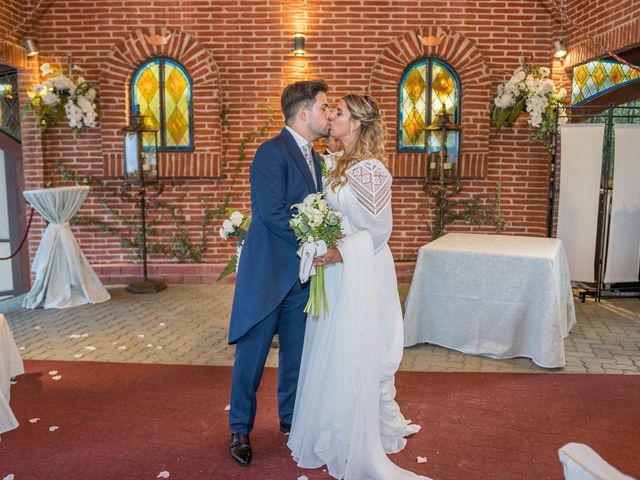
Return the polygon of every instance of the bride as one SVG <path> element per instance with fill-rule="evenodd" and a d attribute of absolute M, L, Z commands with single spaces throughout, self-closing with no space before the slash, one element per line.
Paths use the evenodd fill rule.
<path fill-rule="evenodd" d="M 344 237 L 337 248 L 316 260 L 317 265 L 325 265 L 325 285 L 330 309 L 317 317 L 308 316 L 291 432 L 288 445 L 299 467 L 314 468 L 326 465 L 330 475 L 338 479 L 408 480 L 425 478 L 400 468 L 388 459 L 387 454 L 399 452 L 406 444 L 406 437 L 419 431 L 420 427 L 404 419 L 395 400 L 394 375 L 399 366 L 403 351 L 403 325 L 393 257 L 387 244 L 392 228 L 391 193 L 392 177 L 383 164 L 384 129 L 377 101 L 368 95 L 345 95 L 330 118 L 331 135 L 343 142 L 344 154 L 337 157 L 324 182 L 326 199 L 333 210 L 342 212 Z"/>

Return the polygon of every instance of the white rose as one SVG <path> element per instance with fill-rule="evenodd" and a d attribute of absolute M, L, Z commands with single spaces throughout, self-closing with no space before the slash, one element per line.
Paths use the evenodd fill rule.
<path fill-rule="evenodd" d="M 541 90 L 541 94 L 543 94 L 544 95 L 548 93 L 553 92 L 554 88 L 555 88 L 553 82 L 549 79 L 547 79 L 542 82 Z"/>
<path fill-rule="evenodd" d="M 228 235 L 224 228 L 220 228 L 219 230 L 219 234 L 221 238 L 226 239 L 224 240 L 228 239 Z"/>
<path fill-rule="evenodd" d="M 522 70 L 517 70 L 514 75 L 513 77 L 514 83 L 520 82 L 524 80 L 526 76 L 525 72 Z"/>
<path fill-rule="evenodd" d="M 494 99 L 494 101 L 495 105 L 500 108 L 507 108 L 513 106 L 515 103 L 515 98 L 512 94 L 508 93 Z"/>
<path fill-rule="evenodd" d="M 68 90 L 72 95 L 75 91 L 75 85 L 71 79 L 65 75 L 60 74 L 51 81 L 54 88 L 58 90 Z"/>
<path fill-rule="evenodd" d="M 54 72 L 49 63 L 44 63 L 40 68 L 43 76 L 46 76 Z"/>
<path fill-rule="evenodd" d="M 94 88 L 90 88 L 85 94 L 85 97 L 91 101 L 95 100 L 96 96 L 96 91 Z"/>
<path fill-rule="evenodd" d="M 237 211 L 234 211 L 230 216 L 229 218 L 233 225 L 237 227 L 240 226 L 244 218 L 244 216 L 241 212 Z"/>
<path fill-rule="evenodd" d="M 540 74 L 544 77 L 548 77 L 550 74 L 550 69 L 546 67 L 541 67 L 539 70 Z"/>
<path fill-rule="evenodd" d="M 222 227 L 226 232 L 230 234 L 234 232 L 235 230 L 233 223 L 229 220 L 225 220 L 222 225 Z"/>
<path fill-rule="evenodd" d="M 60 97 L 56 94 L 50 91 L 47 91 L 44 96 L 43 99 L 43 103 L 46 105 L 54 105 L 59 103 L 60 101 Z"/>

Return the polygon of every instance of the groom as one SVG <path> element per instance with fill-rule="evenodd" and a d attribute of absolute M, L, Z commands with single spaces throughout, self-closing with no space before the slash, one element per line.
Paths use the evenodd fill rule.
<path fill-rule="evenodd" d="M 299 259 L 297 255 L 298 242 L 289 225 L 291 205 L 302 202 L 307 195 L 321 190 L 321 175 L 318 159 L 310 144 L 316 139 L 327 135 L 330 110 L 327 103 L 328 84 L 320 80 L 296 82 L 287 86 L 282 93 L 281 105 L 286 125 L 278 136 L 262 144 L 256 151 L 250 172 L 252 219 L 241 254 L 230 322 L 229 344 L 237 344 L 232 376 L 229 424 L 232 431 L 230 449 L 232 458 L 243 466 L 250 465 L 252 454 L 249 436 L 253 427 L 256 410 L 256 394 L 274 333 L 279 334 L 278 406 L 281 432 L 289 432 L 292 417 L 304 338 L 306 315 L 303 310 L 309 295 L 309 284 L 301 285 L 298 277 Z"/>

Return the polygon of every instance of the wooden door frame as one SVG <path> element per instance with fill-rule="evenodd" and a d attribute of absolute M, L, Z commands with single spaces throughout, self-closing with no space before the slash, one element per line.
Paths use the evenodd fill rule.
<path fill-rule="evenodd" d="M 24 187 L 24 178 L 22 165 L 22 150 L 21 143 L 0 130 L 0 148 L 5 152 L 5 171 L 7 182 L 7 196 L 9 220 L 10 242 L 12 253 L 17 248 L 26 228 L 26 203 L 22 195 Z M 0 295 L 12 294 L 16 295 L 28 291 L 30 286 L 28 241 L 25 243 L 21 251 L 12 261 L 13 271 L 13 290 L 9 292 L 0 292 Z"/>

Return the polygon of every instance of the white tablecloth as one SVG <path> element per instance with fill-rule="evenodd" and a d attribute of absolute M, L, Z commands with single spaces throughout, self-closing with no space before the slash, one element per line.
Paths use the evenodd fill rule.
<path fill-rule="evenodd" d="M 23 302 L 24 308 L 65 308 L 90 303 L 99 303 L 110 299 L 110 295 L 100 281 L 78 245 L 69 226 L 69 222 L 83 203 L 89 191 L 89 186 L 80 186 L 35 190 L 23 192 L 26 199 L 49 223 L 42 238 L 31 268 L 36 275 L 35 282 Z"/>
<path fill-rule="evenodd" d="M 18 423 L 9 405 L 10 395 L 10 378 L 24 373 L 24 366 L 18 350 L 4 315 L 0 314 L 0 434 L 18 427 Z"/>
<path fill-rule="evenodd" d="M 470 354 L 483 355 L 499 359 L 523 356 L 530 358 L 540 366 L 550 368 L 566 366 L 563 340 L 575 324 L 575 313 L 568 264 L 562 241 L 555 239 L 498 235 L 448 234 L 420 248 L 416 268 L 406 302 L 405 327 L 405 347 L 421 343 L 432 343 Z"/>

